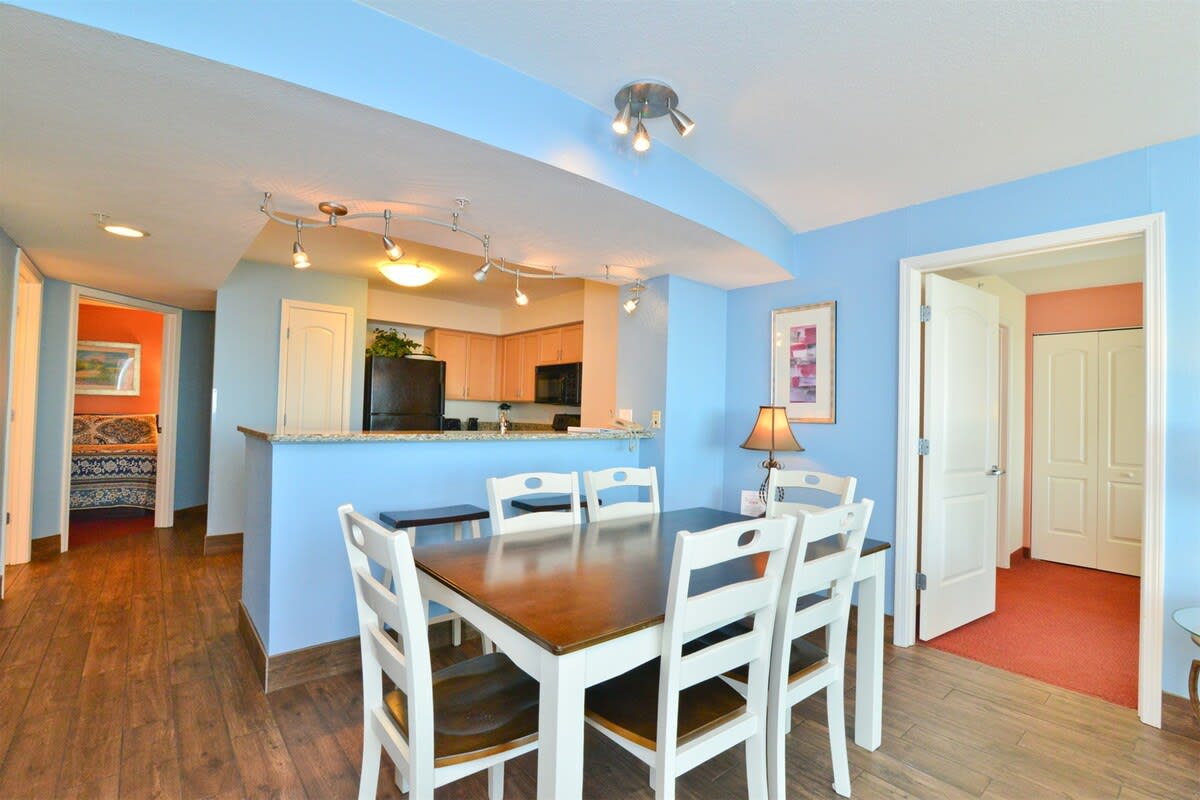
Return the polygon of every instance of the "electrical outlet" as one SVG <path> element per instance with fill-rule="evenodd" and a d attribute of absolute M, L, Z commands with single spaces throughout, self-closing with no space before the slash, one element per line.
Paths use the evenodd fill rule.
<path fill-rule="evenodd" d="M 661 410 L 653 410 L 651 413 L 650 428 L 658 429 L 662 427 L 662 414 Z"/>

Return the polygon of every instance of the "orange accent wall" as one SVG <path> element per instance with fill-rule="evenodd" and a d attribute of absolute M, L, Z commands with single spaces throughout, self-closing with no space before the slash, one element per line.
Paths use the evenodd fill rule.
<path fill-rule="evenodd" d="M 1132 283 L 1033 295 L 1028 295 L 1026 301 L 1026 356 L 1024 464 L 1023 547 L 1031 547 L 1032 442 L 1033 420 L 1033 335 L 1041 334 L 1138 327 L 1143 325 L 1143 284 Z"/>
<path fill-rule="evenodd" d="M 151 414 L 159 412 L 163 317 L 160 313 L 145 310 L 85 304 L 79 306 L 78 340 L 135 343 L 141 344 L 140 392 L 138 396 L 75 395 L 75 413 L 110 414 Z"/>

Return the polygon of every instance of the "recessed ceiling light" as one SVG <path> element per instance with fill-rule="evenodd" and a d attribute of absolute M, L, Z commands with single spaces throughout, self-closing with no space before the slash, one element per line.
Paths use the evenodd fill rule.
<path fill-rule="evenodd" d="M 108 233 L 126 238 L 144 238 L 149 236 L 149 232 L 127 225 L 109 222 L 110 216 L 101 212 L 92 212 L 97 224 Z"/>
<path fill-rule="evenodd" d="M 407 287 L 417 287 L 425 285 L 433 281 L 437 276 L 436 270 L 424 265 L 405 263 L 397 264 L 385 263 L 378 266 L 379 271 L 390 281 L 399 285 Z"/>

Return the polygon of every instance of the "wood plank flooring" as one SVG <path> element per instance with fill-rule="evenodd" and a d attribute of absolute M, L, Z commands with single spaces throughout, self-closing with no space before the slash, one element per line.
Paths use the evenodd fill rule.
<path fill-rule="evenodd" d="M 181 514 L 177 526 L 98 543 L 9 570 L 8 598 L 0 602 L 0 798 L 350 798 L 356 794 L 361 744 L 361 712 L 358 675 L 341 675 L 263 695 L 236 631 L 236 605 L 240 592 L 240 553 L 202 554 L 202 519 Z M 927 648 L 887 648 L 883 747 L 873 754 L 850 745 L 851 782 L 855 798 L 1113 798 L 1200 798 L 1200 726 L 1178 726 L 1185 734 L 1167 733 L 1141 725 L 1132 711 Z M 787 751 L 789 798 L 833 798 L 823 700 L 816 697 L 797 707 Z M 650 798 L 645 769 L 622 750 L 588 731 L 584 796 L 595 798 Z M 744 797 L 743 751 L 739 748 L 695 769 L 677 784 L 681 798 Z M 536 755 L 511 761 L 506 776 L 507 798 L 535 796 Z M 438 790 L 437 798 L 486 798 L 486 780 L 480 774 Z M 476 639 L 434 651 L 440 666 L 478 651 Z M 386 756 L 379 797 L 400 797 Z"/>

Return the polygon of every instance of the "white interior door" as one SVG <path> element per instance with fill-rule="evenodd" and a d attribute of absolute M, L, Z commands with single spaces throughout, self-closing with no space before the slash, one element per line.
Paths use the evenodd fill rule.
<path fill-rule="evenodd" d="M 286 300 L 282 300 L 279 394 L 277 428 L 280 432 L 346 431 L 349 427 L 351 380 L 353 308 Z"/>
<path fill-rule="evenodd" d="M 3 507 L 6 514 L 0 527 L 0 576 L 3 572 L 3 563 L 16 564 L 28 562 L 31 554 L 32 486 L 37 399 L 37 367 L 40 336 L 42 278 L 21 254 L 18 260 L 18 280 L 16 291 L 9 383 L 10 392 L 7 464 Z M 4 587 L 0 584 L 0 598 Z"/>
<path fill-rule="evenodd" d="M 919 611 L 920 639 L 927 640 L 994 611 L 996 577 L 998 402 L 998 298 L 978 290 L 932 274 L 924 277 L 925 305 L 930 307 L 930 320 L 924 327 L 924 384 L 923 437 L 929 441 L 929 454 L 922 458 L 922 510 L 920 568 L 926 580 Z"/>
<path fill-rule="evenodd" d="M 1145 350 L 1143 329 L 1100 331 L 1097 336 L 1099 391 L 1098 457 L 1099 464 L 1098 519 L 1096 565 L 1099 569 L 1133 575 L 1141 574 L 1143 528 L 1145 428 Z"/>
<path fill-rule="evenodd" d="M 1034 558 L 1094 568 L 1096 564 L 1097 518 L 1097 340 L 1095 332 L 1034 336 L 1031 531 L 1031 553 Z"/>

